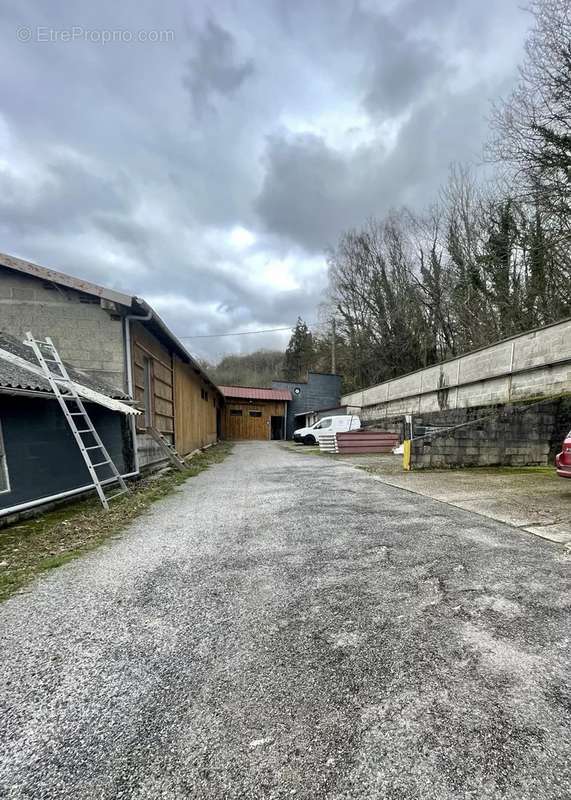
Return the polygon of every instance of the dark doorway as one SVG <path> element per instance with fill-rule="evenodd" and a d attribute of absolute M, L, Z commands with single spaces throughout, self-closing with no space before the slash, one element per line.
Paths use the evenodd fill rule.
<path fill-rule="evenodd" d="M 217 406 L 216 413 L 216 426 L 217 440 L 220 440 L 222 437 L 222 416 L 221 409 Z"/>
<path fill-rule="evenodd" d="M 282 440 L 284 437 L 284 416 L 275 416 L 271 415 L 271 440 Z"/>

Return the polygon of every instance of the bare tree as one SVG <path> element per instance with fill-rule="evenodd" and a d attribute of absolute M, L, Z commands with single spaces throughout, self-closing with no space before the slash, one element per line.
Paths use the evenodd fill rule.
<path fill-rule="evenodd" d="M 453 165 L 447 185 L 441 190 L 439 202 L 420 214 L 403 209 L 377 221 L 371 219 L 363 229 L 347 231 L 329 257 L 330 312 L 338 318 L 339 366 L 349 390 L 402 374 L 536 326 L 552 322 L 571 313 L 571 299 L 569 295 L 569 256 L 558 240 L 548 214 L 539 207 L 515 198 L 503 190 L 483 189 L 468 168 Z M 317 347 L 325 352 L 325 343 Z"/>
<path fill-rule="evenodd" d="M 495 133 L 487 152 L 489 159 L 509 165 L 513 169 L 518 187 L 527 197 L 557 218 L 564 231 L 568 234 L 570 229 L 571 191 L 571 6 L 568 0 L 532 0 L 529 9 L 534 18 L 534 25 L 526 42 L 524 63 L 520 67 L 519 83 L 510 96 L 495 106 L 492 113 L 492 126 Z"/>
<path fill-rule="evenodd" d="M 493 136 L 487 156 L 499 165 L 492 183 L 483 188 L 471 169 L 455 164 L 437 202 L 422 213 L 394 212 L 382 220 L 372 220 L 360 230 L 346 231 L 329 260 L 330 293 L 338 324 L 346 386 L 361 386 L 405 372 L 571 314 L 571 0 L 529 0 L 533 21 L 517 86 L 508 98 L 495 106 L 492 116 Z"/>

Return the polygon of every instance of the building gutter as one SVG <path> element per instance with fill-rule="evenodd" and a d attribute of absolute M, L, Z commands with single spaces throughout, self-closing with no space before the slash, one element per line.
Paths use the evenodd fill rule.
<path fill-rule="evenodd" d="M 56 398 L 55 394 L 50 391 L 32 390 L 7 386 L 0 386 L 0 395 L 15 396 L 19 396 L 37 399 L 50 400 L 55 400 Z M 123 405 L 129 406 L 134 405 L 134 401 L 121 399 L 119 402 Z M 118 413 L 124 413 L 119 409 L 115 409 L 92 400 L 103 407 L 109 408 L 109 410 L 118 411 Z M 90 403 L 90 399 L 84 396 L 83 399 Z M 123 414 L 126 416 L 133 416 L 131 415 Z M 109 398 L 113 400 L 117 398 Z"/>
<path fill-rule="evenodd" d="M 124 329 L 125 351 L 127 386 L 127 394 L 134 400 L 133 370 L 132 368 L 131 339 L 130 324 L 131 320 L 137 320 L 142 322 L 150 320 L 154 313 L 151 308 L 146 315 L 142 315 L 129 314 L 124 317 Z M 130 423 L 133 445 L 135 474 L 140 474 L 140 467 L 137 440 L 137 435 L 135 417 L 131 416 Z"/>
<path fill-rule="evenodd" d="M 94 484 L 87 485 L 46 497 L 40 498 L 0 510 L 0 518 L 12 514 L 17 513 L 42 505 L 89 491 L 96 489 Z M 138 477 L 139 471 L 127 473 L 120 476 L 124 479 Z M 105 485 L 114 482 L 116 478 L 112 478 L 101 481 L 101 485 Z"/>
<path fill-rule="evenodd" d="M 0 395 L 19 396 L 43 399 L 55 399 L 55 395 L 52 393 L 18 388 L 8 387 L 0 387 Z"/>

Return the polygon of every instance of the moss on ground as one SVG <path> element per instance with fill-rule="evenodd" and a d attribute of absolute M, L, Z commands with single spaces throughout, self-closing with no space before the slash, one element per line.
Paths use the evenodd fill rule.
<path fill-rule="evenodd" d="M 430 468 L 414 469 L 411 471 L 417 474 L 440 472 L 458 472 L 479 474 L 483 474 L 491 476 L 496 475 L 513 475 L 515 476 L 525 474 L 546 476 L 552 478 L 558 478 L 554 466 L 464 466 L 460 465 L 441 468 Z"/>
<path fill-rule="evenodd" d="M 178 486 L 226 457 L 232 449 L 228 443 L 221 443 L 194 456 L 184 471 L 173 470 L 160 475 L 151 475 L 130 485 L 131 492 L 112 501 L 109 511 L 103 511 L 98 499 L 92 497 L 16 523 L 0 531 L 0 602 L 20 589 L 39 573 L 59 567 L 80 555 L 95 548 L 106 540 L 116 535 L 135 518 L 145 512 L 151 504 L 172 492 Z"/>
<path fill-rule="evenodd" d="M 481 472 L 492 475 L 494 474 L 513 475 L 525 474 L 542 475 L 557 479 L 558 477 L 554 466 L 509 466 L 485 467 L 465 468 L 477 473 Z"/>
<path fill-rule="evenodd" d="M 399 474 L 418 475 L 428 475 L 437 473 L 458 474 L 469 474 L 491 476 L 506 476 L 531 475 L 540 476 L 555 480 L 560 480 L 553 466 L 499 466 L 495 467 L 485 466 L 480 467 L 458 466 L 450 466 L 441 468 L 431 468 L 413 469 L 407 473 L 401 468 L 397 469 Z M 387 470 L 384 464 L 363 464 L 356 467 L 373 474 L 387 474 Z"/>

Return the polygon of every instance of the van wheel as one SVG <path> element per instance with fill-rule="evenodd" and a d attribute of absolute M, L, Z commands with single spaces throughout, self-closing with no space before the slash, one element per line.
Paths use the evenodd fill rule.
<path fill-rule="evenodd" d="M 311 435 L 306 435 L 303 439 L 304 446 L 305 445 L 312 445 L 316 444 L 316 440 L 314 436 L 310 434 Z"/>

